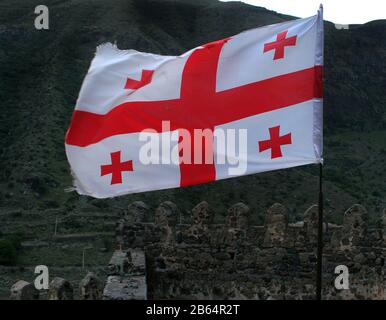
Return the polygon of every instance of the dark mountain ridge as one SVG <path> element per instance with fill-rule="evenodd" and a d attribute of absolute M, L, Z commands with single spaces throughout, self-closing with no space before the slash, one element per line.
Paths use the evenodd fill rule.
<path fill-rule="evenodd" d="M 281 202 L 291 209 L 293 220 L 317 199 L 317 168 L 311 166 L 249 176 L 198 186 L 132 195 L 108 200 L 96 200 L 63 191 L 72 184 L 64 149 L 64 138 L 81 84 L 97 45 L 108 41 L 117 43 L 118 47 L 163 54 L 180 54 L 195 46 L 236 34 L 247 29 L 295 18 L 237 2 L 224 3 L 213 0 L 190 1 L 154 0 L 122 0 L 110 1 L 92 0 L 45 1 L 50 10 L 50 30 L 38 31 L 33 26 L 35 6 L 40 3 L 33 0 L 1 0 L 0 5 L 0 86 L 0 213 L 15 210 L 61 214 L 86 210 L 119 211 L 133 200 L 143 200 L 154 206 L 165 200 L 175 201 L 185 213 L 199 201 L 206 200 L 220 212 L 235 202 L 244 201 L 252 208 L 255 221 L 263 219 L 266 208 L 275 201 Z M 337 30 L 332 23 L 325 22 L 325 143 L 326 209 L 332 220 L 339 220 L 344 210 L 356 201 L 365 204 L 372 216 L 377 216 L 386 205 L 386 172 L 385 168 L 386 148 L 386 19 L 352 26 L 349 30 Z"/>

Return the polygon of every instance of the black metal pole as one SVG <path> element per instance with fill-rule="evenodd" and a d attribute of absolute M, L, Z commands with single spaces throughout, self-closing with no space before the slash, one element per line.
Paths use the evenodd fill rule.
<path fill-rule="evenodd" d="M 322 300 L 322 266 L 323 244 L 323 189 L 322 191 L 323 183 L 323 165 L 321 162 L 319 165 L 319 189 L 318 212 L 318 228 L 317 251 L 317 264 L 316 287 L 316 297 L 318 301 Z"/>

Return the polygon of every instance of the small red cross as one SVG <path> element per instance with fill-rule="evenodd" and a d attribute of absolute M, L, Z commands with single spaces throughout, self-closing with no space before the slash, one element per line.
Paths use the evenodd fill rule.
<path fill-rule="evenodd" d="M 133 167 L 132 162 L 131 160 L 123 162 L 121 162 L 120 155 L 121 155 L 121 151 L 117 151 L 117 152 L 110 153 L 111 159 L 111 164 L 109 165 L 102 165 L 101 168 L 101 176 L 107 175 L 108 174 L 112 174 L 111 183 L 111 185 L 116 184 L 121 184 L 122 182 L 122 172 L 125 171 L 133 171 Z"/>
<path fill-rule="evenodd" d="M 154 72 L 154 70 L 142 70 L 141 79 L 139 80 L 132 79 L 128 77 L 125 85 L 125 89 L 131 89 L 135 90 L 140 88 L 150 83 Z"/>
<path fill-rule="evenodd" d="M 264 53 L 268 51 L 275 50 L 275 52 L 273 60 L 284 58 L 284 52 L 285 46 L 295 46 L 296 44 L 297 36 L 294 36 L 287 38 L 286 37 L 288 30 L 287 30 L 278 34 L 276 38 L 276 41 L 264 44 Z"/>
<path fill-rule="evenodd" d="M 273 127 L 269 128 L 270 138 L 269 140 L 259 141 L 259 152 L 262 152 L 271 149 L 271 159 L 282 157 L 281 146 L 284 145 L 292 144 L 291 133 L 289 133 L 283 136 L 280 136 L 280 126 L 275 126 L 277 127 Z"/>

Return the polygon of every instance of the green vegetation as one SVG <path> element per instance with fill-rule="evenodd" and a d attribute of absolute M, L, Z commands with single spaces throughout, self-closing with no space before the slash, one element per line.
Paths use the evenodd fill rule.
<path fill-rule="evenodd" d="M 13 265 L 16 263 L 17 259 L 17 253 L 16 249 L 12 243 L 11 241 L 4 239 L 0 241 L 0 265 Z"/>
<path fill-rule="evenodd" d="M 9 266 L 15 265 L 18 261 L 18 254 L 21 248 L 21 242 L 22 242 L 24 238 L 24 234 L 20 232 L 16 232 L 18 233 L 13 233 L 8 235 L 8 236 L 3 239 L 0 239 L 0 265 Z"/>
<path fill-rule="evenodd" d="M 267 208 L 275 201 L 281 202 L 290 209 L 292 220 L 300 219 L 305 209 L 317 201 L 317 168 L 313 166 L 277 171 L 216 182 L 200 186 L 130 195 L 113 199 L 98 200 L 63 191 L 73 184 L 64 150 L 64 138 L 81 84 L 97 46 L 105 42 L 117 42 L 119 47 L 164 54 L 180 54 L 197 45 L 230 36 L 247 29 L 294 18 L 236 2 L 221 3 L 214 0 L 137 0 L 95 1 L 83 0 L 74 2 L 51 0 L 43 2 L 50 8 L 50 30 L 38 31 L 33 28 L 34 8 L 41 2 L 33 0 L 2 0 L 0 14 L 0 173 L 0 232 L 4 238 L 19 231 L 23 232 L 28 240 L 39 239 L 50 240 L 53 236 L 56 217 L 60 220 L 59 228 L 60 234 L 113 231 L 113 226 L 103 224 L 108 220 L 112 222 L 133 200 L 143 200 L 154 209 L 161 201 L 172 200 L 182 209 L 184 221 L 189 222 L 189 211 L 198 201 L 207 200 L 218 213 L 217 222 L 223 221 L 223 214 L 230 205 L 243 200 L 252 208 L 252 223 L 262 223 Z M 365 205 L 374 222 L 386 204 L 386 93 L 386 21 L 382 20 L 352 27 L 348 30 L 336 30 L 331 23 L 326 22 L 325 53 L 325 185 L 326 207 L 330 221 L 340 222 L 343 212 L 355 202 Z M 6 263 L 13 264 L 18 254 L 16 242 L 5 239 L 1 242 L 0 255 Z M 24 266 L 32 255 L 50 255 L 51 250 L 46 248 L 28 252 L 20 250 Z M 74 253 L 75 258 L 52 251 L 59 264 L 78 260 L 79 252 Z M 107 215 L 112 219 L 85 219 L 86 214 Z M 103 246 L 111 247 L 108 238 Z"/>
<path fill-rule="evenodd" d="M 23 239 L 23 234 L 19 233 L 15 233 L 10 235 L 3 239 L 0 239 L 0 265 L 11 266 L 11 265 L 15 265 L 18 261 L 18 252 L 21 248 L 21 242 Z"/>

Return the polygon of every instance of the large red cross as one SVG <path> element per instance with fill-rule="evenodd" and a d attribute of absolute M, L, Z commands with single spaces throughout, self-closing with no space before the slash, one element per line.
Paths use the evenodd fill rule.
<path fill-rule="evenodd" d="M 264 53 L 271 50 L 275 50 L 274 56 L 273 60 L 284 58 L 284 52 L 285 46 L 295 46 L 296 42 L 297 36 L 294 36 L 287 38 L 286 37 L 288 30 L 282 32 L 277 35 L 276 41 L 264 44 Z"/>
<path fill-rule="evenodd" d="M 111 180 L 111 185 L 115 184 L 119 184 L 122 183 L 122 172 L 125 171 L 133 171 L 133 168 L 132 161 L 130 160 L 123 162 L 121 162 L 121 151 L 117 151 L 110 154 L 111 160 L 111 164 L 109 165 L 102 165 L 101 168 L 101 176 L 107 175 L 110 174 L 112 175 Z"/>
<path fill-rule="evenodd" d="M 262 152 L 266 150 L 271 149 L 271 159 L 282 157 L 281 145 L 287 145 L 292 143 L 291 133 L 285 134 L 284 136 L 280 136 L 280 126 L 276 126 L 274 127 L 269 128 L 270 138 L 271 139 L 267 140 L 259 141 L 259 152 Z"/>
<path fill-rule="evenodd" d="M 114 135 L 138 132 L 150 128 L 162 133 L 162 121 L 170 121 L 172 131 L 182 128 L 192 131 L 196 129 L 212 129 L 216 126 L 259 114 L 283 108 L 322 96 L 322 67 L 318 66 L 221 91 L 216 93 L 216 80 L 219 55 L 224 45 L 229 39 L 225 39 L 207 44 L 193 51 L 187 61 L 183 71 L 180 95 L 179 99 L 159 101 L 149 101 L 127 102 L 120 105 L 103 115 L 85 111 L 75 110 L 66 138 L 66 144 L 84 147 Z M 215 164 L 200 164 L 194 163 L 194 148 L 196 144 L 192 133 L 192 142 L 191 163 L 180 163 L 180 185 L 184 186 L 207 182 L 215 180 Z M 213 152 L 213 140 L 208 150 L 203 150 L 202 155 L 206 152 Z M 201 143 L 203 149 L 207 144 Z"/>

